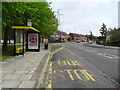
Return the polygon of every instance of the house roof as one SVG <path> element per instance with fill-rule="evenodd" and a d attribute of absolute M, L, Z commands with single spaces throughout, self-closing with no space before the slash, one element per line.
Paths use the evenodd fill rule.
<path fill-rule="evenodd" d="M 68 34 L 75 37 L 86 37 L 86 35 L 73 33 Z"/>
<path fill-rule="evenodd" d="M 65 32 L 61 31 L 57 30 L 59 31 L 54 32 L 54 34 L 67 36 L 69 35 Z"/>

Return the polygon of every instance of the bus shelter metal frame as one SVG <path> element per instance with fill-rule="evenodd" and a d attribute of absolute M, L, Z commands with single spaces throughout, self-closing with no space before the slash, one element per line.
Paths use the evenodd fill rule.
<path fill-rule="evenodd" d="M 27 51 L 38 51 L 39 53 L 40 49 L 40 32 L 36 29 L 32 27 L 28 26 L 12 26 L 12 27 L 14 30 L 14 54 L 17 55 L 24 55 L 25 52 L 25 48 L 26 50 Z M 30 33 L 37 33 L 38 35 L 38 49 L 28 49 L 28 34 Z M 22 33 L 22 38 L 23 42 L 21 43 L 16 43 L 16 31 L 19 30 L 23 30 L 21 31 Z M 23 47 L 17 48 L 16 48 L 17 45 L 21 45 Z M 20 49 L 22 49 L 22 53 L 15 53 L 17 52 L 15 51 L 19 52 Z M 26 34 L 26 37 L 23 36 Z M 25 47 L 25 43 L 26 44 L 26 48 Z M 25 42 L 26 39 L 26 43 Z"/>

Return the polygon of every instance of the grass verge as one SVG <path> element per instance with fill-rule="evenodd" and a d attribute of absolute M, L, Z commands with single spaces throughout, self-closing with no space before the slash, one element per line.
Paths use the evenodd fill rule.
<path fill-rule="evenodd" d="M 14 56 L 14 45 L 8 45 L 8 47 L 6 51 L 2 51 L 0 57 L 0 62 L 10 58 Z"/>

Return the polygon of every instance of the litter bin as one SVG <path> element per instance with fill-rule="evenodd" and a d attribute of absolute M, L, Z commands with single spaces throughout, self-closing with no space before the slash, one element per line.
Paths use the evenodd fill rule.
<path fill-rule="evenodd" d="M 45 43 L 44 49 L 48 49 L 48 43 Z"/>

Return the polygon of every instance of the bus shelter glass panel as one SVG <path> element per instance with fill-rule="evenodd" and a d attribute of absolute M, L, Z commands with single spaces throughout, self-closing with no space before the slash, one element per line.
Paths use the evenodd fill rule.
<path fill-rule="evenodd" d="M 24 53 L 26 51 L 27 43 L 26 36 L 26 32 L 24 32 Z"/>
<path fill-rule="evenodd" d="M 17 29 L 16 31 L 15 29 L 15 53 L 18 54 L 23 54 L 24 52 L 24 37 L 23 30 L 21 30 Z"/>

